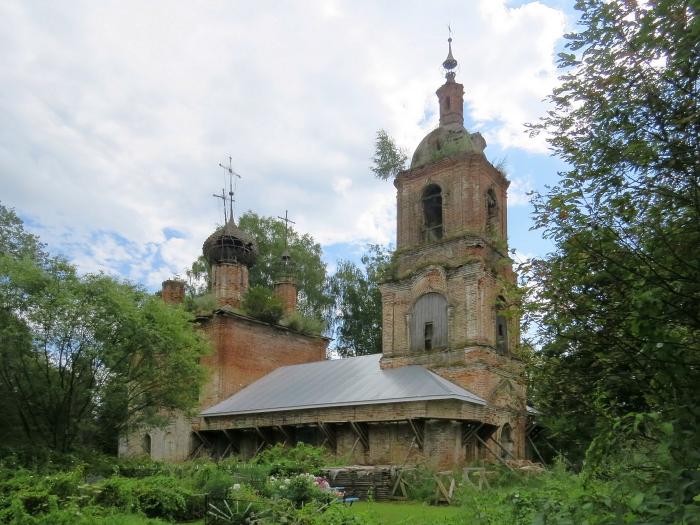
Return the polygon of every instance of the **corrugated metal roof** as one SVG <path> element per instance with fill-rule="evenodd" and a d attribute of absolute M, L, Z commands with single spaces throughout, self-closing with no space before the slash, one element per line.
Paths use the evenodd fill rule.
<path fill-rule="evenodd" d="M 420 366 L 408 366 L 384 370 L 379 367 L 380 354 L 281 367 L 248 386 L 225 400 L 203 411 L 201 415 L 206 417 L 291 410 L 298 410 L 325 407 L 447 399 L 455 399 L 475 404 L 486 405 L 483 399 Z"/>

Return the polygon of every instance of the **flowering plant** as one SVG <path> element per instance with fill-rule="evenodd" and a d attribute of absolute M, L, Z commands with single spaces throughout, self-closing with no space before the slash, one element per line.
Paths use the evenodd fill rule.
<path fill-rule="evenodd" d="M 325 478 L 314 476 L 313 474 L 303 473 L 291 477 L 279 478 L 272 476 L 268 479 L 266 490 L 267 494 L 273 498 L 286 499 L 292 502 L 295 506 L 300 507 L 309 502 L 316 501 L 326 503 L 338 496 L 332 490 L 328 482 Z"/>

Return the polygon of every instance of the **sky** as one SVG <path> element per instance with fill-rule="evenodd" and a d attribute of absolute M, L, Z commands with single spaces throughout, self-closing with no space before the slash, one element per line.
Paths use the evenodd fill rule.
<path fill-rule="evenodd" d="M 452 26 L 453 54 L 458 61 L 457 80 L 465 86 L 465 127 L 486 137 L 488 159 L 505 164 L 509 179 L 509 243 L 520 258 L 545 254 L 550 246 L 532 226 L 527 193 L 554 183 L 563 164 L 550 156 L 544 137 L 530 138 L 523 124 L 536 121 L 548 108 L 545 98 L 557 84 L 556 56 L 577 19 L 568 0 L 305 1 L 75 1 L 68 2 L 1 0 L 0 15 L 0 202 L 13 209 L 55 254 L 63 254 L 83 272 L 105 272 L 157 289 L 163 280 L 182 273 L 201 252 L 202 242 L 223 219 L 221 203 L 211 195 L 222 191 L 229 155 L 242 180 L 236 182 L 236 216 L 249 209 L 267 216 L 291 215 L 298 231 L 311 234 L 322 246 L 330 272 L 339 259 L 357 260 L 368 243 L 393 244 L 395 237 L 395 189 L 391 182 L 374 179 L 370 169 L 377 129 L 385 129 L 410 156 L 422 138 L 438 124 L 436 89 L 444 82 L 441 64 L 447 53 L 447 25 Z"/>

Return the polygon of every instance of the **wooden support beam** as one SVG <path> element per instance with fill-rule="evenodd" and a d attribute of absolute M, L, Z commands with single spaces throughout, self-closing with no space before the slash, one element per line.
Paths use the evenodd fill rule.
<path fill-rule="evenodd" d="M 235 440 L 232 432 L 224 428 L 223 432 L 226 437 L 228 440 L 234 453 L 240 454 L 240 448 L 236 440 Z"/>
<path fill-rule="evenodd" d="M 537 447 L 534 442 L 532 438 L 528 434 L 527 438 L 530 443 L 531 446 L 539 459 L 544 466 L 545 462 Z"/>
<path fill-rule="evenodd" d="M 360 440 L 365 450 L 365 451 L 369 450 L 369 443 L 368 436 L 367 427 L 361 423 L 349 422 L 352 428 Z"/>
<path fill-rule="evenodd" d="M 422 426 L 417 422 L 410 418 L 407 420 L 414 434 L 415 439 L 419 449 L 423 451 L 424 445 L 424 426 Z"/>
<path fill-rule="evenodd" d="M 476 434 L 482 427 L 486 424 L 482 422 L 476 426 L 476 423 L 467 423 L 463 431 L 462 440 L 462 446 L 466 446 L 469 441 L 475 433 Z"/>
<path fill-rule="evenodd" d="M 475 438 L 481 443 L 486 450 L 490 453 L 500 462 L 510 470 L 513 471 L 514 469 L 509 465 L 497 454 L 490 449 L 485 441 L 477 434 L 475 434 Z"/>
<path fill-rule="evenodd" d="M 335 451 L 337 447 L 336 437 L 332 427 L 330 427 L 325 424 L 321 422 L 317 423 L 319 429 L 324 436 L 324 441 L 328 443 L 330 447 Z"/>
<path fill-rule="evenodd" d="M 283 445 L 288 445 L 286 444 L 293 445 L 292 440 L 289 434 L 283 425 L 279 425 L 275 428 L 277 428 L 282 435 L 283 435 L 284 439 Z"/>
<path fill-rule="evenodd" d="M 196 430 L 193 430 L 193 432 L 203 444 L 207 447 L 211 447 L 211 443 L 205 438 L 203 434 Z"/>
<path fill-rule="evenodd" d="M 516 459 L 515 458 L 512 453 L 503 447 L 498 441 L 493 438 L 493 434 L 486 439 L 493 441 L 492 442 L 494 443 L 506 454 L 512 459 Z"/>

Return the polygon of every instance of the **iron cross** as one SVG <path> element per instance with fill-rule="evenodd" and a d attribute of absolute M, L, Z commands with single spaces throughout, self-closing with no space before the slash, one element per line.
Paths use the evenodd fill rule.
<path fill-rule="evenodd" d="M 229 215 L 227 219 L 225 210 L 225 216 L 226 220 L 233 220 L 233 203 L 235 202 L 234 193 L 233 176 L 238 177 L 236 178 L 242 179 L 241 175 L 235 172 L 232 168 L 232 158 L 233 157 L 229 156 L 229 165 L 225 166 L 219 162 L 219 166 L 228 172 L 229 176 L 229 193 L 228 191 L 229 199 L 228 197 L 229 205 Z M 227 199 L 224 196 L 224 205 Z M 214 196 L 219 197 L 218 194 Z M 223 190 L 222 193 L 223 196 Z"/>
<path fill-rule="evenodd" d="M 284 221 L 285 225 L 285 249 L 287 246 L 288 231 L 289 223 L 294 224 L 295 224 L 295 222 L 288 218 L 288 210 L 285 210 L 285 216 L 283 217 L 278 216 L 278 219 Z"/>

